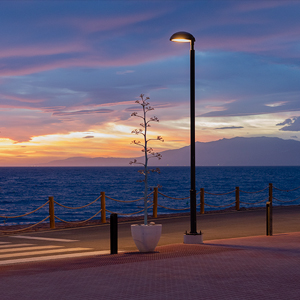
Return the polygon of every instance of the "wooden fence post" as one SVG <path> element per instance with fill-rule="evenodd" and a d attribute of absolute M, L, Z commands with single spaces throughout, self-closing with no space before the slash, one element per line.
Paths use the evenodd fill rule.
<path fill-rule="evenodd" d="M 158 187 L 154 187 L 153 200 L 153 218 L 157 218 L 157 212 L 158 196 Z"/>
<path fill-rule="evenodd" d="M 200 191 L 200 214 L 204 214 L 205 210 L 204 193 L 204 188 L 201 188 Z"/>
<path fill-rule="evenodd" d="M 273 231 L 272 220 L 273 222 L 272 217 L 272 207 L 273 191 L 273 187 L 272 183 L 269 183 L 269 203 L 270 201 L 269 208 L 269 235 L 272 236 Z"/>
<path fill-rule="evenodd" d="M 106 223 L 106 215 L 105 200 L 105 192 L 101 192 L 101 223 Z"/>
<path fill-rule="evenodd" d="M 235 194 L 236 206 L 236 210 L 239 211 L 240 209 L 240 194 L 239 187 L 236 187 Z"/>
<path fill-rule="evenodd" d="M 54 205 L 54 197 L 49 197 L 49 211 L 50 227 L 51 229 L 55 229 L 55 220 Z"/>

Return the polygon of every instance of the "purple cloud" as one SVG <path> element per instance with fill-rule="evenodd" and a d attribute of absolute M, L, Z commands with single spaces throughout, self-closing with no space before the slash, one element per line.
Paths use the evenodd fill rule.
<path fill-rule="evenodd" d="M 241 126 L 229 126 L 231 127 L 226 127 L 214 128 L 217 130 L 223 130 L 226 129 L 224 130 L 231 129 L 240 129 L 245 127 Z"/>
<path fill-rule="evenodd" d="M 113 110 L 107 109 L 94 109 L 92 110 L 84 110 L 68 112 L 64 111 L 56 112 L 53 113 L 54 116 L 66 116 L 79 115 L 96 114 L 103 113 L 105 114 L 113 112 Z"/>
<path fill-rule="evenodd" d="M 295 117 L 291 119 L 287 119 L 283 122 L 275 125 L 279 126 L 288 125 L 281 128 L 278 130 L 285 131 L 300 131 L 300 117 Z"/>

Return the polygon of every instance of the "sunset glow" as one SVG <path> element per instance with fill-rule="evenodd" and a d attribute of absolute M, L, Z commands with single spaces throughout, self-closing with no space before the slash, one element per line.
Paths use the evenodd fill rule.
<path fill-rule="evenodd" d="M 189 145 L 189 48 L 169 41 L 173 32 L 184 31 L 192 33 L 195 38 L 196 66 L 196 141 L 206 142 L 235 137 L 271 136 L 300 140 L 300 66 L 299 62 L 300 2 L 291 0 L 281 1 L 254 0 L 250 2 L 236 1 L 175 1 L 76 1 L 76 5 L 71 1 L 1 1 L 0 6 L 0 22 L 2 30 L 0 60 L 0 166 L 15 166 L 38 165 L 54 160 L 72 157 L 135 157 L 143 154 L 131 142 L 135 137 L 131 131 L 140 126 L 138 120 L 129 116 L 140 107 L 134 103 L 141 93 L 150 97 L 150 103 L 155 109 L 152 113 L 161 120 L 150 128 L 150 134 L 163 136 L 165 142 L 152 145 L 158 151 L 180 148 Z"/>

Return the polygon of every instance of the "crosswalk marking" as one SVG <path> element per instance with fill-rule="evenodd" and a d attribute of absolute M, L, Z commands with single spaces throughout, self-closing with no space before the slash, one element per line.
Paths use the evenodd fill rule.
<path fill-rule="evenodd" d="M 36 257 L 24 258 L 8 260 L 0 261 L 0 265 L 8 265 L 22 263 L 34 262 L 43 261 L 53 260 L 66 258 L 70 258 L 83 257 L 101 255 L 109 254 L 111 252 L 107 250 L 104 251 L 96 251 L 86 252 L 74 253 L 46 256 Z"/>
<path fill-rule="evenodd" d="M 0 253 L 17 252 L 25 251 L 40 250 L 55 248 L 61 248 L 64 246 L 60 246 L 48 245 L 46 246 L 38 246 L 22 247 L 12 248 L 0 249 Z M 1 253 L 0 256 L 1 258 Z"/>
<path fill-rule="evenodd" d="M 0 244 L 0 249 L 6 248 L 17 247 L 21 247 L 33 245 L 34 244 L 13 244 L 9 243 L 11 244 L 1 245 Z"/>
<path fill-rule="evenodd" d="M 47 254 L 54 253 L 67 252 L 84 251 L 91 250 L 91 248 L 83 248 L 77 247 L 79 248 L 65 248 L 57 249 L 45 250 L 35 251 L 15 253 L 3 254 L 0 255 L 0 259 L 3 258 L 11 257 L 26 256 L 42 255 Z"/>
<path fill-rule="evenodd" d="M 39 237 L 25 236 L 21 236 L 15 235 L 17 236 L 11 236 L 11 238 L 18 238 L 25 239 L 42 240 L 49 241 L 66 242 L 75 242 L 79 240 L 63 239 L 53 238 Z"/>
<path fill-rule="evenodd" d="M 0 266 L 23 263 L 31 262 L 35 262 L 60 259 L 69 258 L 84 257 L 109 254 L 111 252 L 108 250 L 96 251 L 95 249 L 91 248 L 75 247 L 69 248 L 63 245 L 44 245 L 44 246 L 33 243 L 17 243 L 15 244 L 11 242 L 0 242 Z M 57 239 L 60 241 L 62 239 Z"/>

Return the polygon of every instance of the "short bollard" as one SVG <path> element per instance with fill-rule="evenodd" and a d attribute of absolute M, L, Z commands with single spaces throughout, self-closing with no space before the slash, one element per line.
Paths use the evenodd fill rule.
<path fill-rule="evenodd" d="M 111 254 L 118 254 L 118 215 L 116 214 L 111 214 L 110 217 L 110 242 Z"/>

